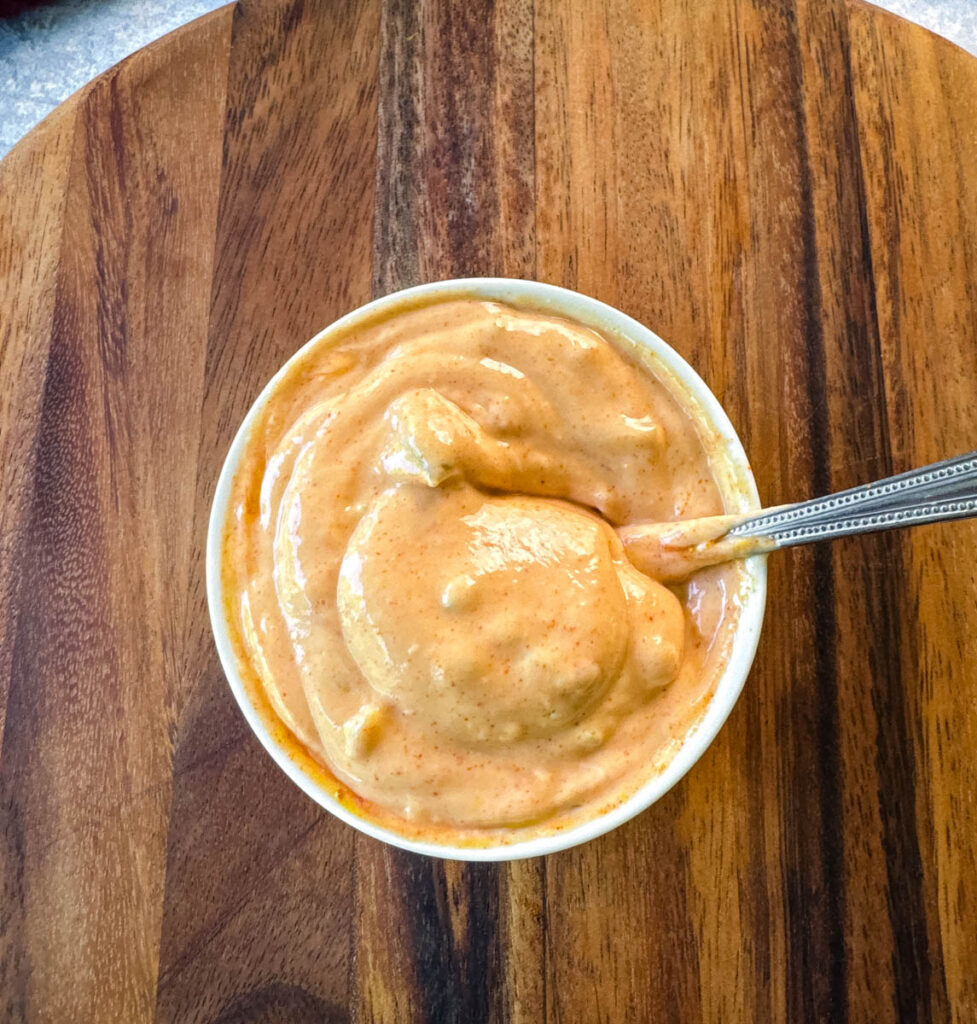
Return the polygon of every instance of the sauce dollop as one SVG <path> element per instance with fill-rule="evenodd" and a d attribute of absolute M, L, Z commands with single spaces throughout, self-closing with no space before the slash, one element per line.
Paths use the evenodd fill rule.
<path fill-rule="evenodd" d="M 222 555 L 227 611 L 239 662 L 292 735 L 375 816 L 455 839 L 495 830 L 541 833 L 595 815 L 632 792 L 665 765 L 701 713 L 726 659 L 744 577 L 737 563 L 706 569 L 668 587 L 638 570 L 618 533 L 636 523 L 711 515 L 724 511 L 695 410 L 668 389 L 627 345 L 565 318 L 468 297 L 400 310 L 309 347 L 278 381 L 256 417 L 234 483 Z"/>

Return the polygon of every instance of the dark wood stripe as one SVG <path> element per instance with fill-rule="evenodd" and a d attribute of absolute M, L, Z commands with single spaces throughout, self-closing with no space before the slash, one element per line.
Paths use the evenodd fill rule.
<path fill-rule="evenodd" d="M 861 576 L 876 633 L 868 651 L 874 682 L 871 697 L 878 725 L 876 760 L 888 888 L 889 915 L 894 941 L 890 963 L 896 990 L 896 1012 L 900 1020 L 933 1021 L 934 982 L 941 987 L 940 1001 L 946 1003 L 945 984 L 941 970 L 934 976 L 930 965 L 942 962 L 938 951 L 930 948 L 916 807 L 918 779 L 914 753 L 914 743 L 907 719 L 907 704 L 903 681 L 917 656 L 911 639 L 899 628 L 900 609 L 912 616 L 912 598 L 907 599 L 903 589 L 906 570 L 901 538 L 886 535 L 874 541 L 878 563 L 888 567 L 882 577 L 869 569 Z"/>
<path fill-rule="evenodd" d="M 489 864 L 449 865 L 457 884 L 448 883 L 443 862 L 401 851 L 391 851 L 386 855 L 392 872 L 394 887 L 407 928 L 398 938 L 408 941 L 414 966 L 414 1001 L 415 1019 L 433 1024 L 466 1024 L 473 1021 L 505 1020 L 499 1005 L 501 964 L 498 943 L 497 866 Z"/>
<path fill-rule="evenodd" d="M 0 988 L 9 1020 L 28 1020 L 37 1007 L 29 998 L 35 952 L 28 929 L 29 891 L 39 868 L 39 855 L 55 845 L 72 841 L 70 821 L 54 836 L 38 818 L 53 781 L 37 761 L 39 756 L 53 756 L 50 722 L 52 703 L 59 699 L 57 680 L 63 671 L 75 682 L 59 698 L 74 705 L 78 699 L 77 679 L 97 675 L 107 682 L 111 630 L 96 582 L 103 557 L 102 533 L 90 499 L 97 490 L 94 463 L 83 454 L 93 446 L 86 413 L 89 373 L 74 344 L 68 312 L 60 292 L 55 304 L 53 333 L 38 428 L 38 444 L 47 457 L 37 466 L 30 509 L 30 526 L 21 550 L 32 576 L 18 588 L 19 602 L 16 635 L 13 639 L 7 717 L 0 757 L 0 814 L 2 818 L 0 873 L 4 903 L 0 951 Z M 99 636 L 101 655 L 93 659 L 83 640 Z M 71 581 L 65 579 L 62 566 L 72 565 Z M 47 909 L 56 916 L 60 909 L 55 902 Z"/>
<path fill-rule="evenodd" d="M 412 0 L 387 0 L 382 8 L 378 124 L 376 205 L 374 227 L 373 290 L 376 296 L 421 282 L 420 256 L 422 209 L 422 189 L 427 187 L 417 166 L 423 131 L 420 91 L 423 5 Z"/>
<path fill-rule="evenodd" d="M 794 764 L 792 778 L 793 800 L 787 816 L 787 827 L 794 833 L 796 859 L 788 866 L 787 889 L 789 956 L 792 967 L 787 974 L 787 1001 L 791 1019 L 846 1021 L 848 1014 L 845 941 L 844 815 L 840 778 L 842 769 L 839 733 L 833 566 L 830 548 L 818 545 L 810 555 L 810 572 L 814 705 L 813 720 L 803 734 L 808 748 Z M 794 129 L 798 143 L 798 182 L 802 353 L 808 397 L 809 430 L 805 440 L 811 448 L 811 496 L 829 493 L 831 481 L 828 401 L 820 283 L 808 129 L 803 101 L 804 87 L 796 13 L 792 2 L 783 5 L 789 44 L 784 58 L 789 62 Z M 813 781 L 802 765 L 812 753 L 816 761 Z"/>
<path fill-rule="evenodd" d="M 421 37 L 424 44 L 424 89 L 420 98 L 424 119 L 423 148 L 419 155 L 424 184 L 426 244 L 421 247 L 421 271 L 427 279 L 442 276 L 470 276 L 498 271 L 502 255 L 496 242 L 500 213 L 500 167 L 493 150 L 493 135 L 498 125 L 494 108 L 496 73 L 505 74 L 504 54 L 496 53 L 494 28 L 498 10 L 495 0 L 479 4 L 463 5 L 423 4 L 426 22 Z M 531 94 L 521 98 L 531 104 Z"/>
<path fill-rule="evenodd" d="M 534 225 L 535 161 L 533 134 L 533 20 L 531 0 L 501 0 L 487 4 L 455 5 L 388 0 L 382 14 L 377 184 L 374 232 L 374 292 L 378 295 L 422 281 L 480 275 L 532 276 L 535 268 Z"/>
<path fill-rule="evenodd" d="M 869 648 L 873 707 L 878 725 L 876 762 L 888 886 L 889 917 L 894 939 L 891 967 L 896 996 L 894 1008 L 899 1020 L 933 1021 L 933 1008 L 947 1006 L 946 982 L 942 970 L 933 972 L 930 965 L 942 963 L 942 951 L 930 947 L 916 806 L 919 781 L 915 760 L 915 742 L 907 720 L 907 707 L 916 706 L 904 689 L 907 678 L 913 683 L 919 656 L 912 635 L 897 624 L 917 618 L 912 597 L 907 601 L 904 582 L 907 576 L 903 537 L 887 533 L 863 539 L 869 551 L 863 563 L 860 587 L 868 607 L 867 619 L 875 629 Z M 889 425 L 866 192 L 862 166 L 849 41 L 846 34 L 843 56 L 850 131 L 846 143 L 853 155 L 852 185 L 858 202 L 858 260 L 866 276 L 871 315 L 867 326 L 853 317 L 849 325 L 856 340 L 847 356 L 853 358 L 853 376 L 870 399 L 866 404 L 873 412 L 873 433 L 879 444 L 873 476 L 885 476 L 908 467 L 894 457 Z M 837 486 L 851 486 L 858 481 L 843 481 Z M 880 580 L 877 566 L 885 567 Z"/>
<path fill-rule="evenodd" d="M 21 588 L 30 570 L 24 558 L 34 484 L 34 470 L 42 453 L 37 445 L 51 339 L 60 244 L 64 231 L 64 208 L 79 98 L 62 107 L 48 118 L 49 134 L 44 141 L 31 134 L 0 163 L 0 335 L 0 394 L 4 395 L 0 418 L 0 744 L 4 730 Z"/>

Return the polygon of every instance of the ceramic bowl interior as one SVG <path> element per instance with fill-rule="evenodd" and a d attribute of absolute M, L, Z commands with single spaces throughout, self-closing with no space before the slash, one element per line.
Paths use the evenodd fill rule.
<path fill-rule="evenodd" d="M 291 757 L 254 705 L 240 676 L 226 621 L 220 567 L 222 539 L 232 482 L 248 440 L 252 422 L 292 360 L 288 361 L 263 390 L 245 418 L 229 449 L 217 486 L 208 529 L 206 564 L 208 606 L 218 652 L 233 694 L 256 736 L 284 772 L 310 797 L 333 814 L 368 835 L 407 850 L 450 859 L 477 861 L 506 861 L 551 853 L 583 843 L 610 831 L 652 805 L 683 777 L 709 746 L 730 713 L 742 689 L 753 660 L 763 620 L 766 592 L 766 558 L 756 556 L 746 562 L 748 577 L 742 609 L 729 658 L 703 715 L 687 736 L 671 761 L 624 801 L 604 813 L 564 831 L 502 845 L 472 847 L 415 840 L 373 822 L 343 805 Z M 700 417 L 714 434 L 721 457 L 713 460 L 713 471 L 728 511 L 750 511 L 760 507 L 756 487 L 743 447 L 720 403 L 688 363 L 652 331 L 610 306 L 575 292 L 538 282 L 498 278 L 477 278 L 430 283 L 388 295 L 357 309 L 323 330 L 296 354 L 387 309 L 409 301 L 472 297 L 504 302 L 572 318 L 607 334 L 621 336 L 652 351 L 659 369 L 679 401 L 698 408 Z"/>

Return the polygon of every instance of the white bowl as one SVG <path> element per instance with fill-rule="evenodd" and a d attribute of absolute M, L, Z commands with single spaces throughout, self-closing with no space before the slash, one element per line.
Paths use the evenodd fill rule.
<path fill-rule="evenodd" d="M 552 853 L 589 841 L 621 825 L 657 801 L 685 775 L 714 739 L 736 702 L 752 664 L 763 619 L 766 594 L 766 563 L 761 555 L 746 562 L 748 577 L 741 613 L 728 660 L 705 711 L 670 762 L 629 797 L 606 812 L 560 832 L 503 845 L 466 846 L 411 839 L 354 813 L 297 763 L 254 706 L 240 675 L 226 622 L 220 566 L 225 515 L 230 503 L 231 485 L 257 413 L 287 369 L 306 349 L 337 332 L 343 332 L 384 309 L 420 298 L 475 297 L 520 305 L 571 318 L 605 333 L 619 335 L 653 352 L 658 369 L 674 378 L 672 389 L 679 401 L 698 408 L 700 420 L 704 420 L 726 458 L 714 461 L 713 470 L 728 511 L 750 511 L 760 507 L 756 487 L 743 447 L 721 405 L 695 371 L 663 340 L 633 319 L 598 300 L 555 286 L 532 281 L 498 278 L 473 278 L 430 283 L 393 293 L 352 311 L 315 336 L 274 376 L 255 401 L 234 438 L 219 478 L 209 521 L 206 558 L 207 596 L 212 626 L 220 659 L 234 696 L 253 731 L 277 764 L 305 793 L 331 813 L 366 834 L 403 849 L 444 858 L 474 861 L 507 861 Z"/>

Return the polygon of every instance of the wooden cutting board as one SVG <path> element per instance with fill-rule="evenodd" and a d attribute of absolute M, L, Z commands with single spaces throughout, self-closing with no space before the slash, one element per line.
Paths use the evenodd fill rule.
<path fill-rule="evenodd" d="M 785 552 L 771 559 L 768 617 L 751 680 L 722 734 L 683 783 L 632 823 L 578 850 L 509 866 L 448 864 L 388 849 L 330 818 L 288 782 L 251 735 L 222 677 L 207 623 L 203 567 L 204 527 L 219 466 L 242 415 L 270 374 L 317 329 L 373 296 L 423 280 L 475 274 L 533 277 L 569 286 L 618 306 L 670 340 L 715 389 L 742 435 L 768 504 L 820 494 L 977 447 L 977 62 L 947 42 L 855 0 L 558 0 L 281 2 L 229 6 L 149 46 L 84 88 L 22 141 L 0 166 L 0 1013 L 8 1021 L 840 1021 L 974 1021 L 977 999 L 977 523 L 937 526 Z"/>

